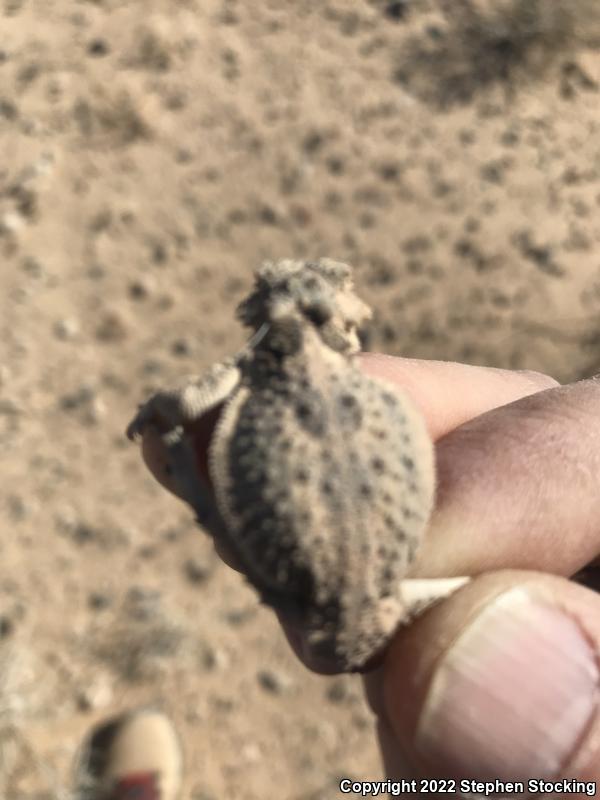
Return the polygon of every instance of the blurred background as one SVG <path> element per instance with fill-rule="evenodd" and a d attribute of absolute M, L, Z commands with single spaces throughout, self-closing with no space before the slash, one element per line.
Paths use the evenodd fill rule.
<path fill-rule="evenodd" d="M 376 311 L 368 349 L 394 354 L 545 371 L 564 382 L 600 372 L 600 7 L 597 0 L 143 0 L 0 0 L 0 795 L 8 800 L 55 800 L 63 798 L 74 750 L 90 723 L 139 702 L 152 702 L 171 713 L 184 741 L 187 759 L 186 796 L 196 800 L 279 798 L 283 800 L 327 800 L 336 796 L 339 776 L 368 779 L 381 776 L 372 723 L 357 678 L 322 678 L 308 674 L 293 660 L 274 621 L 239 577 L 215 560 L 210 542 L 193 526 L 191 514 L 154 484 L 122 432 L 138 402 L 155 387 L 197 371 L 236 349 L 245 338 L 231 311 L 249 289 L 253 269 L 265 258 L 327 256 L 353 264 L 359 293 Z"/>

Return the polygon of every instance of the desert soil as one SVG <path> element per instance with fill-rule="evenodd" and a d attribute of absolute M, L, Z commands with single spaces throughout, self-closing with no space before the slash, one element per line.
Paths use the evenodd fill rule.
<path fill-rule="evenodd" d="M 589 37 L 535 53 L 534 61 L 501 74 L 481 72 L 482 53 L 457 45 L 457 22 L 443 1 L 390 2 L 359 0 L 143 0 L 1 0 L 0 5 L 0 700 L 0 795 L 8 800 L 63 797 L 77 744 L 93 721 L 138 703 L 156 704 L 171 713 L 184 743 L 187 764 L 185 795 L 193 800 L 317 800 L 336 797 L 338 777 L 375 778 L 382 776 L 372 723 L 357 677 L 325 678 L 307 673 L 293 658 L 273 618 L 239 576 L 217 561 L 208 538 L 194 526 L 191 513 L 152 481 L 123 431 L 136 405 L 155 387 L 203 368 L 241 345 L 245 334 L 232 320 L 232 308 L 249 288 L 253 269 L 265 258 L 329 256 L 355 265 L 358 291 L 377 310 L 369 349 L 393 354 L 546 371 L 565 382 L 600 371 L 600 51 Z M 504 39 L 495 49 L 502 61 L 508 51 Z"/>

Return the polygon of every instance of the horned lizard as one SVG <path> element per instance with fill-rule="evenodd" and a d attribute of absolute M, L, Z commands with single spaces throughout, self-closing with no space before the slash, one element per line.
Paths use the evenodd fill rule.
<path fill-rule="evenodd" d="M 237 318 L 254 333 L 240 353 L 175 389 L 157 393 L 142 406 L 126 431 L 132 440 L 150 425 L 160 431 L 178 493 L 191 504 L 200 523 L 234 553 L 243 571 L 264 602 L 306 630 L 311 650 L 329 657 L 341 671 L 361 670 L 386 644 L 397 627 L 432 599 L 457 587 L 464 579 L 420 581 L 403 580 L 418 548 L 432 509 L 435 485 L 433 448 L 423 420 L 409 401 L 392 386 L 361 373 L 354 359 L 360 350 L 359 331 L 371 316 L 370 308 L 355 295 L 350 266 L 325 258 L 315 261 L 283 260 L 265 263 L 257 272 L 254 289 L 237 308 Z M 196 435 L 209 418 L 216 422 L 207 450 L 199 446 Z"/>

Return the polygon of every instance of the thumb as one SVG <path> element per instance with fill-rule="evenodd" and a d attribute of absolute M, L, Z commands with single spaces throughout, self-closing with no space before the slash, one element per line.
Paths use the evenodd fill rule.
<path fill-rule="evenodd" d="M 504 571 L 481 576 L 400 632 L 387 654 L 384 665 L 373 678 L 379 685 L 379 713 L 382 718 L 382 750 L 389 760 L 398 756 L 397 764 L 387 764 L 393 777 L 400 763 L 407 764 L 417 776 L 451 779 L 524 781 L 526 790 L 530 779 L 557 781 L 575 779 L 582 781 L 600 780 L 600 718 L 599 711 L 600 595 L 565 579 L 536 573 Z"/>

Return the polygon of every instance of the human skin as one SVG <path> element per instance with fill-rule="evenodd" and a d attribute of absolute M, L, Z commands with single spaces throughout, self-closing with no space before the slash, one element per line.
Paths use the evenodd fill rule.
<path fill-rule="evenodd" d="M 598 663 L 600 648 L 600 596 L 567 579 L 600 555 L 600 379 L 591 379 L 563 386 L 545 375 L 362 353 L 359 364 L 365 372 L 386 379 L 408 394 L 421 410 L 436 447 L 437 481 L 436 506 L 421 550 L 410 577 L 474 576 L 464 588 L 434 606 L 409 626 L 400 629 L 377 667 L 363 677 L 367 696 L 378 721 L 378 735 L 387 773 L 392 778 L 435 777 L 461 779 L 559 779 L 600 780 L 600 681 Z M 159 438 L 148 430 L 141 450 L 152 475 L 172 491 Z M 302 633 L 283 626 L 294 651 L 311 670 L 328 673 L 328 664 L 313 662 L 304 645 Z M 235 566 L 230 554 L 220 552 L 227 562 Z"/>

